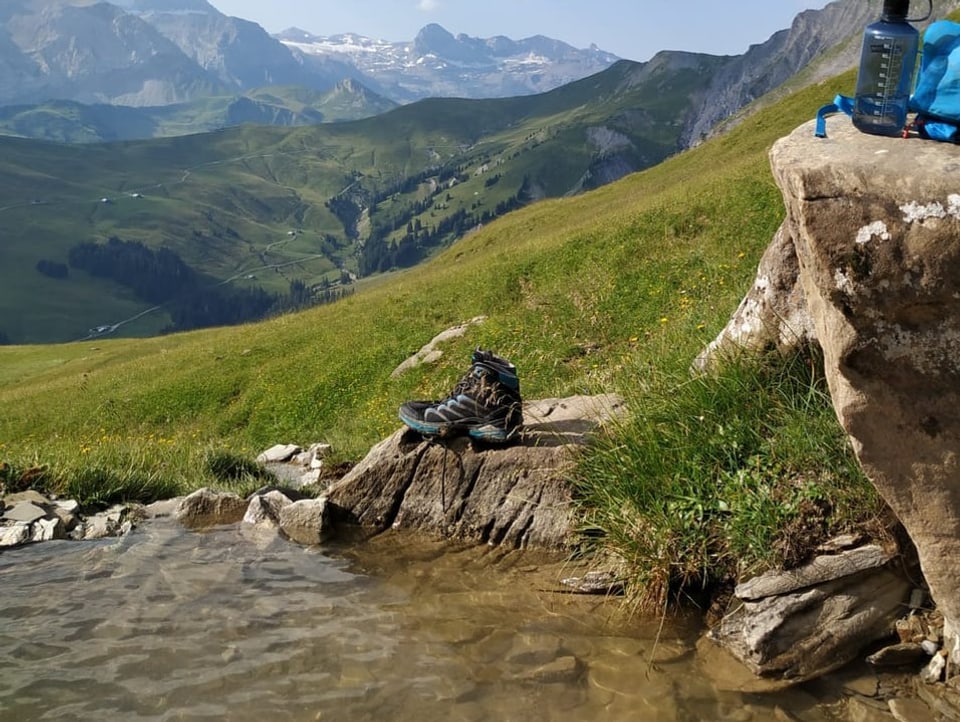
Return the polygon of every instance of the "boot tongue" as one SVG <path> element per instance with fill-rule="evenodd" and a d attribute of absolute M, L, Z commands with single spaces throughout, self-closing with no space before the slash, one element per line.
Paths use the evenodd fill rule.
<path fill-rule="evenodd" d="M 510 370 L 505 369 L 501 364 L 480 361 L 474 362 L 473 367 L 476 372 L 483 375 L 490 375 L 495 377 L 498 383 L 515 391 L 519 390 L 519 380 L 516 374 Z"/>
<path fill-rule="evenodd" d="M 516 391 L 519 391 L 519 378 L 514 374 L 510 374 L 499 371 L 497 371 L 497 377 L 501 384 Z"/>
<path fill-rule="evenodd" d="M 519 381 L 515 367 L 512 363 L 505 359 L 488 350 L 482 350 L 478 347 L 472 354 L 472 362 L 475 367 L 479 367 L 495 374 L 499 382 L 505 386 L 515 391 L 519 392 Z"/>

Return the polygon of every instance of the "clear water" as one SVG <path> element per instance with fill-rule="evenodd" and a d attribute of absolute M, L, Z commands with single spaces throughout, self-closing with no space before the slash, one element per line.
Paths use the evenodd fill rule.
<path fill-rule="evenodd" d="M 147 523 L 125 538 L 88 543 L 52 542 L 0 553 L 0 720 L 391 720 L 537 721 L 548 720 L 659 722 L 710 720 L 738 722 L 784 719 L 778 706 L 807 721 L 832 719 L 803 692 L 753 697 L 713 690 L 693 650 L 697 629 L 624 619 L 617 602 L 556 592 L 564 567 L 526 554 L 508 554 L 485 548 L 457 549 L 391 535 L 351 546 L 306 548 L 231 526 L 204 533 L 186 531 L 170 520 Z"/>

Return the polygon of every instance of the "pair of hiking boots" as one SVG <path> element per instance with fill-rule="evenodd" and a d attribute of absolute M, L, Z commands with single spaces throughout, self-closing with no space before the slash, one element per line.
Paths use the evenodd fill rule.
<path fill-rule="evenodd" d="M 522 402 L 516 366 L 491 351 L 478 349 L 472 353 L 470 369 L 446 398 L 438 401 L 409 401 L 400 406 L 399 417 L 409 427 L 427 437 L 444 438 L 464 433 L 473 439 L 493 443 L 507 443 L 518 436 L 522 426 Z"/>

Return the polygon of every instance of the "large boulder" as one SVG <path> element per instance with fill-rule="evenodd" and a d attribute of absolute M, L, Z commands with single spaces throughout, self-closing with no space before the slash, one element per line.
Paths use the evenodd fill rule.
<path fill-rule="evenodd" d="M 435 443 L 404 427 L 374 447 L 366 458 L 329 489 L 326 496 L 336 519 L 380 531 L 392 527 L 414 529 L 451 538 L 471 540 L 517 548 L 560 548 L 570 543 L 574 526 L 571 479 L 576 461 L 575 449 L 588 442 L 590 434 L 625 410 L 622 399 L 613 395 L 532 401 L 524 404 L 524 431 L 519 441 L 503 447 L 478 445 L 462 436 Z"/>
<path fill-rule="evenodd" d="M 783 194 L 787 213 L 780 242 L 795 247 L 799 282 L 824 356 L 826 373 L 839 421 L 849 435 L 864 470 L 902 522 L 917 548 L 924 575 L 946 623 L 945 632 L 954 665 L 960 658 L 960 485 L 960 186 L 960 147 L 912 138 L 906 140 L 861 134 L 843 115 L 829 119 L 827 138 L 816 138 L 812 121 L 776 143 L 771 152 L 772 171 Z M 766 329 L 761 344 L 776 336 Z"/>

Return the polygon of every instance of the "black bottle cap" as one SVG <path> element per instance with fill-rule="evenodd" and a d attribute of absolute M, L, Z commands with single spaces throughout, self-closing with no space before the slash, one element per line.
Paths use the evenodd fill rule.
<path fill-rule="evenodd" d="M 906 20 L 909 13 L 909 8 L 910 0 L 884 0 L 882 14 L 882 19 L 887 20 Z"/>

